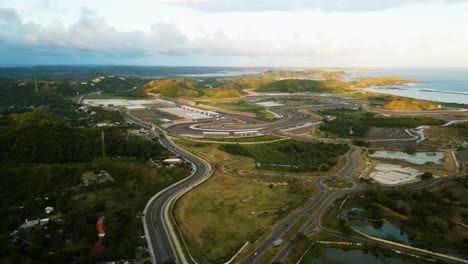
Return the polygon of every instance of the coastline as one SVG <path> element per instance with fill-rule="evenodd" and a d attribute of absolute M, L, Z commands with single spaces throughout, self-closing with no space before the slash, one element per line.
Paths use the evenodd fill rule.
<path fill-rule="evenodd" d="M 445 91 L 430 89 L 418 89 L 418 91 L 428 92 L 437 93 L 444 93 L 451 94 L 464 95 L 468 96 L 468 93 L 459 92 L 453 91 Z"/>
<path fill-rule="evenodd" d="M 468 104 L 468 93 L 461 92 L 457 91 L 450 91 L 436 90 L 424 88 L 418 89 L 405 89 L 405 87 L 385 86 L 362 88 L 357 88 L 369 92 L 395 95 L 398 96 L 402 96 L 410 98 L 426 100 L 444 103 L 451 103 Z"/>

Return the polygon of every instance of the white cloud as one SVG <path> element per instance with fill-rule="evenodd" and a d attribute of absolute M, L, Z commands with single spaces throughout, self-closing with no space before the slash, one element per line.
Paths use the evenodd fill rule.
<path fill-rule="evenodd" d="M 417 3 L 429 3 L 442 4 L 465 1 L 463 0 L 293 0 L 295 1 L 287 0 L 159 0 L 162 2 L 186 6 L 207 11 L 219 12 L 234 11 L 245 11 L 276 10 L 280 11 L 289 10 L 318 9 L 328 12 L 359 11 L 370 11 L 381 10 Z"/>
<path fill-rule="evenodd" d="M 9 50 L 0 55 L 23 54 L 42 54 L 45 61 L 49 57 L 69 57 L 99 58 L 103 64 L 113 61 L 125 62 L 137 58 L 147 63 L 152 58 L 166 58 L 166 62 L 204 65 L 240 64 L 270 66 L 304 65 L 315 66 L 360 66 L 377 65 L 381 66 L 416 65 L 468 65 L 468 56 L 464 51 L 468 42 L 468 37 L 462 33 L 468 20 L 463 9 L 468 8 L 467 4 L 441 6 L 420 6 L 375 12 L 345 13 L 308 10 L 264 12 L 194 13 L 175 13 L 160 20 L 158 15 L 167 9 L 156 10 L 142 22 L 129 26 L 121 26 L 132 18 L 121 18 L 122 23 L 116 22 L 120 16 L 111 17 L 107 12 L 105 18 L 100 16 L 102 11 L 90 5 L 94 9 L 76 7 L 72 13 L 74 18 L 66 21 L 58 17 L 52 20 L 31 19 L 26 8 L 19 12 L 14 9 L 0 8 L 0 51 Z M 205 0 L 202 4 L 208 5 L 222 0 Z M 56 5 L 54 0 L 45 1 L 42 5 Z M 283 2 L 272 0 L 271 5 L 276 7 Z M 327 4 L 335 6 L 346 1 L 342 0 Z M 389 2 L 384 0 L 374 0 L 373 4 Z M 417 0 L 404 1 L 396 0 L 400 4 Z M 178 0 L 182 3 L 193 2 L 188 0 Z M 307 2 L 295 1 L 298 6 Z M 311 0 L 311 3 L 319 3 L 319 0 Z M 49 14 L 41 16 L 49 18 Z"/>
<path fill-rule="evenodd" d="M 128 32 L 119 30 L 108 24 L 104 18 L 95 16 L 89 9 L 82 9 L 82 14 L 80 19 L 68 28 L 58 22 L 54 24 L 42 25 L 34 23 L 17 23 L 14 29 L 10 27 L 6 37 L 11 46 L 42 48 L 46 49 L 71 48 L 83 51 L 121 52 L 131 54 L 171 54 L 175 55 L 192 54 L 204 54 L 220 56 L 244 56 L 248 57 L 269 56 L 322 56 L 334 54 L 330 47 L 333 45 L 326 34 L 320 33 L 306 39 L 301 37 L 274 40 L 251 38 L 234 38 L 227 35 L 222 31 L 197 37 L 191 39 L 180 31 L 174 23 L 157 23 L 151 26 L 149 33 L 137 30 Z M 9 20 L 20 21 L 12 12 L 5 12 Z"/>

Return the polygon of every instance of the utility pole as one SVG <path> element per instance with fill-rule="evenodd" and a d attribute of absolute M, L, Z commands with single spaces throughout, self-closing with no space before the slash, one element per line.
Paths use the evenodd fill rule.
<path fill-rule="evenodd" d="M 105 148 L 105 139 L 104 132 L 105 131 L 101 130 L 101 134 L 102 148 L 102 157 L 104 158 L 106 157 Z"/>
<path fill-rule="evenodd" d="M 35 92 L 37 93 L 38 92 L 37 79 L 35 79 Z"/>

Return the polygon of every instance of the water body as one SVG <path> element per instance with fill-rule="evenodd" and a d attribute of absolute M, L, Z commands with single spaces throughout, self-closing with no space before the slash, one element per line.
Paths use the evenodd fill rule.
<path fill-rule="evenodd" d="M 398 160 L 408 162 L 413 164 L 422 165 L 429 163 L 436 164 L 442 164 L 445 157 L 445 152 L 417 152 L 413 154 L 408 154 L 404 152 L 400 151 L 377 151 L 374 153 L 369 155 L 370 157 L 377 158 L 381 158 Z"/>
<path fill-rule="evenodd" d="M 361 208 L 351 208 L 344 213 L 344 215 L 348 220 L 348 224 L 352 227 L 370 236 L 376 237 L 397 242 L 405 244 L 410 245 L 410 241 L 408 235 L 404 233 L 396 226 L 386 221 L 371 222 L 364 220 L 348 219 L 348 215 L 351 211 L 358 217 L 365 210 Z"/>
<path fill-rule="evenodd" d="M 347 250 L 332 248 L 325 248 L 322 256 L 316 257 L 307 255 L 301 260 L 300 264 L 318 264 L 341 263 L 360 264 L 364 263 L 369 264 L 409 264 L 412 262 L 407 262 L 394 257 L 386 258 L 385 261 L 376 257 L 370 253 L 366 253 L 362 250 Z"/>
<path fill-rule="evenodd" d="M 439 69 L 431 68 L 426 69 L 394 68 L 389 68 L 376 71 L 351 71 L 347 72 L 348 77 L 397 77 L 405 79 L 412 79 L 422 81 L 425 83 L 414 83 L 399 86 L 397 85 L 368 88 L 365 90 L 369 91 L 396 95 L 414 98 L 443 102 L 468 104 L 468 68 L 443 68 Z"/>
<path fill-rule="evenodd" d="M 177 74 L 177 76 L 194 77 L 228 77 L 244 75 L 259 74 L 264 72 L 262 71 L 221 71 L 219 72 L 210 73 L 190 74 Z"/>

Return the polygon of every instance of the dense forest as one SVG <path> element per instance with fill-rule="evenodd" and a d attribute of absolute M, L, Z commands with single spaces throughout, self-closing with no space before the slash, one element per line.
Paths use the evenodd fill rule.
<path fill-rule="evenodd" d="M 268 144 L 251 145 L 251 146 L 235 144 L 221 145 L 220 149 L 231 154 L 245 156 L 254 158 L 259 169 L 265 169 L 279 171 L 302 172 L 329 171 L 336 164 L 340 156 L 344 154 L 349 150 L 349 146 L 345 144 L 317 143 L 298 142 L 291 140 Z"/>
<path fill-rule="evenodd" d="M 137 247 L 145 244 L 140 238 L 142 234 L 140 215 L 148 199 L 158 191 L 188 175 L 190 171 L 189 167 L 183 164 L 175 167 L 150 167 L 148 159 L 162 160 L 170 154 L 155 139 L 147 139 L 128 132 L 139 127 L 121 126 L 95 128 L 95 122 L 123 120 L 118 112 L 106 112 L 96 107 L 96 114 L 92 116 L 77 113 L 78 106 L 65 102 L 66 109 L 53 112 L 38 108 L 26 113 L 0 116 L 0 200 L 0 256 L 13 263 L 94 263 L 104 260 L 134 259 L 137 255 Z M 87 186 L 82 185 L 82 174 L 86 172 L 98 173 L 103 170 L 107 171 L 116 181 Z M 99 216 L 105 216 L 106 235 L 103 242 L 106 249 L 101 252 L 94 251 L 93 246 L 97 239 L 96 221 Z M 27 220 L 51 218 L 55 218 L 44 227 L 18 228 Z M 44 212 L 46 206 L 53 206 L 55 211 L 51 215 Z M 102 132 L 104 136 L 104 154 L 102 148 Z"/>
<path fill-rule="evenodd" d="M 164 155 L 164 148 L 155 140 L 149 142 L 143 138 L 130 134 L 124 129 L 116 127 L 95 128 L 91 129 L 83 128 L 74 128 L 66 124 L 63 119 L 59 116 L 36 107 L 34 111 L 18 115 L 14 114 L 3 118 L 0 137 L 0 144 L 2 151 L 0 154 L 0 162 L 23 162 L 56 163 L 85 162 L 94 160 L 95 158 L 102 157 L 101 138 L 101 133 L 104 132 L 105 142 L 105 155 L 112 157 L 134 157 L 138 159 L 145 160 L 155 156 Z"/>

